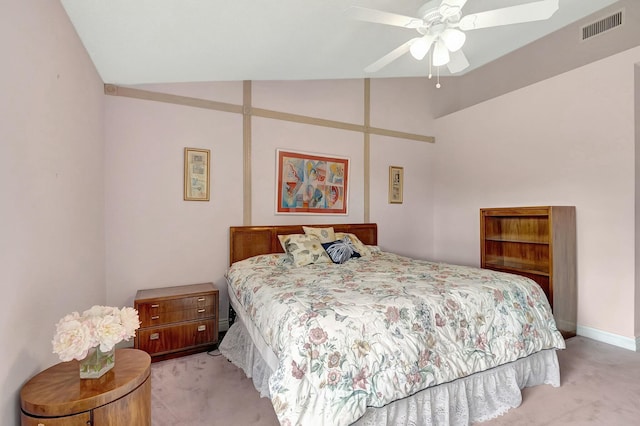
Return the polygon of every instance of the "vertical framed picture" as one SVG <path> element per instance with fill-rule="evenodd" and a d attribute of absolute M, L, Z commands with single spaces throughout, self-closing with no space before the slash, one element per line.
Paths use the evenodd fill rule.
<path fill-rule="evenodd" d="M 184 200 L 189 201 L 209 201 L 210 197 L 210 150 L 205 149 L 185 148 L 184 151 Z"/>
<path fill-rule="evenodd" d="M 395 166 L 389 166 L 389 203 L 395 203 L 399 204 L 403 203 L 403 167 Z"/>
<path fill-rule="evenodd" d="M 305 214 L 335 214 L 347 215 L 349 170 L 349 159 L 344 157 L 328 156 L 309 153 L 277 150 L 276 185 L 276 213 Z"/>

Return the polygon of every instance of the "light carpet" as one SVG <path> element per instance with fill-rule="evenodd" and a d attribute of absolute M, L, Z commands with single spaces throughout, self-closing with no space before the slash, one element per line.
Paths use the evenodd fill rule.
<path fill-rule="evenodd" d="M 498 418 L 482 424 L 492 426 L 521 425 L 532 426 L 555 425 L 613 425 L 620 426 L 640 424 L 640 353 L 623 349 L 578 336 L 567 340 L 567 349 L 558 352 L 561 375 L 561 386 L 557 388 L 547 385 L 524 389 L 522 406 L 511 410 Z M 279 424 L 269 400 L 265 398 L 260 398 L 251 381 L 243 372 L 221 356 L 211 356 L 205 352 L 152 364 L 151 378 L 152 388 L 152 426 L 187 426 L 194 425 L 275 426 Z"/>
<path fill-rule="evenodd" d="M 260 397 L 251 380 L 247 378 L 243 371 L 229 362 L 221 355 L 213 356 L 205 352 L 153 363 L 151 367 L 151 390 L 152 426 L 191 426 L 200 425 L 259 426 L 279 425 L 276 415 L 269 399 Z"/>

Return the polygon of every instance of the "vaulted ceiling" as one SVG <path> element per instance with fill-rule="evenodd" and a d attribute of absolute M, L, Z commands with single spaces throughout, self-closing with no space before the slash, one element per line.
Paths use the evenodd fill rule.
<path fill-rule="evenodd" d="M 358 21 L 347 16 L 344 11 L 350 6 L 361 6 L 414 17 L 424 1 L 414 0 L 262 0 L 60 0 L 105 83 L 129 84 L 210 81 L 331 79 L 339 78 L 420 77 L 428 74 L 428 60 L 418 61 L 407 53 L 375 73 L 364 72 L 365 67 L 417 35 L 415 29 Z M 559 10 L 547 20 L 468 31 L 463 51 L 471 64 L 461 75 L 483 66 L 586 17 L 601 18 L 598 12 L 619 0 L 560 0 Z M 510 6 L 530 3 L 536 0 L 468 0 L 463 8 L 463 15 Z M 446 66 L 440 70 L 446 76 Z"/>

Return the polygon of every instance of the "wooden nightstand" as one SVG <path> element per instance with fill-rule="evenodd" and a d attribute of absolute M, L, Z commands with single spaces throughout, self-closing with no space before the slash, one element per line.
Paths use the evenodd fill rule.
<path fill-rule="evenodd" d="M 137 331 L 134 341 L 134 347 L 148 352 L 152 358 L 152 362 L 207 350 L 214 349 L 218 339 L 218 315 L 219 297 L 218 290 L 214 288 L 213 283 L 187 285 L 154 289 L 138 290 L 133 306 L 138 310 L 141 326 Z"/>
<path fill-rule="evenodd" d="M 21 413 L 21 426 L 151 426 L 151 399 L 150 356 L 145 352 L 129 348 L 116 350 L 115 366 L 99 379 L 79 379 L 79 362 L 73 361 L 60 363 L 34 376 L 23 386 L 20 393 Z"/>

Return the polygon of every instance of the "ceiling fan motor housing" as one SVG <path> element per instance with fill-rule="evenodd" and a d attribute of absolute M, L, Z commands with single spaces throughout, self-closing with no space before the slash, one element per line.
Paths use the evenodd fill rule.
<path fill-rule="evenodd" d="M 435 36 L 441 34 L 447 27 L 458 23 L 461 17 L 459 9 L 457 13 L 452 14 L 448 16 L 443 15 L 438 7 L 436 7 L 425 11 L 420 14 L 423 22 L 421 25 L 416 28 L 420 34 L 425 35 L 429 33 Z"/>

